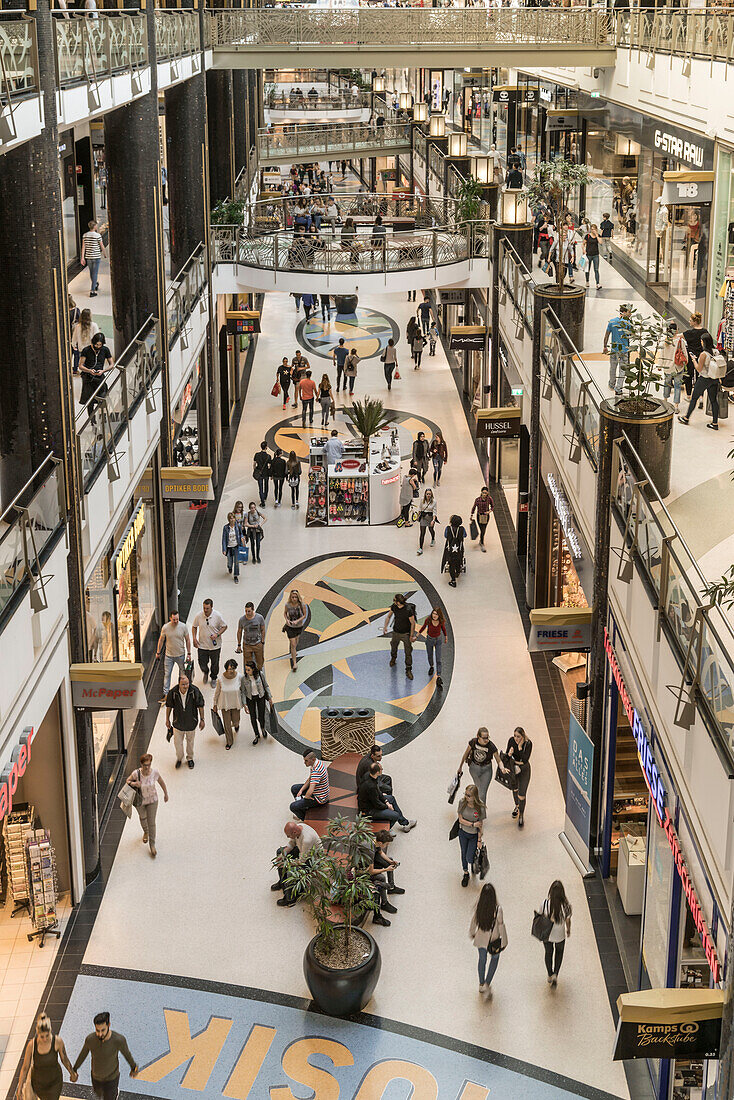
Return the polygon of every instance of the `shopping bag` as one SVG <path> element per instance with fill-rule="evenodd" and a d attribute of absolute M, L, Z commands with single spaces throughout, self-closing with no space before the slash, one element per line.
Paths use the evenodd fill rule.
<path fill-rule="evenodd" d="M 460 785 L 460 776 L 458 772 L 452 779 L 447 789 L 448 799 L 449 804 L 453 804 Z"/>
<path fill-rule="evenodd" d="M 504 772 L 498 767 L 495 774 L 495 780 L 509 790 L 515 790 L 517 786 L 517 781 L 512 770 L 508 772 Z"/>
<path fill-rule="evenodd" d="M 543 943 L 547 942 L 553 927 L 553 922 L 546 913 L 535 911 L 531 927 L 531 935 Z"/>
<path fill-rule="evenodd" d="M 271 393 L 272 397 L 277 397 L 280 395 L 281 389 L 279 381 L 276 381 L 272 388 Z"/>
<path fill-rule="evenodd" d="M 450 841 L 458 838 L 459 834 L 459 823 L 457 818 L 454 822 L 449 832 L 448 837 Z"/>
<path fill-rule="evenodd" d="M 249 545 L 240 545 L 238 548 L 238 561 L 246 563 L 249 558 Z"/>
<path fill-rule="evenodd" d="M 585 254 L 582 254 L 578 259 L 577 263 L 577 267 L 582 271 L 586 268 L 587 264 L 587 258 Z"/>
<path fill-rule="evenodd" d="M 211 717 L 213 728 L 220 737 L 225 735 L 224 725 L 220 714 L 212 709 L 211 712 Z"/>
<path fill-rule="evenodd" d="M 193 683 L 194 663 L 192 659 L 189 659 L 184 662 L 183 671 L 184 675 L 188 677 L 189 681 Z"/>
<path fill-rule="evenodd" d="M 125 783 L 119 792 L 118 797 L 120 804 L 122 810 L 129 819 L 132 815 L 132 811 L 136 792 L 134 788 L 127 783 Z"/>
<path fill-rule="evenodd" d="M 401 378 L 398 368 L 396 367 L 393 377 L 394 380 L 400 380 Z"/>
<path fill-rule="evenodd" d="M 727 419 L 729 414 L 729 402 L 727 392 L 718 386 L 716 393 L 718 405 L 718 415 L 719 419 Z M 713 415 L 713 410 L 710 390 L 706 400 L 706 413 L 709 417 Z"/>
<path fill-rule="evenodd" d="M 475 541 L 479 535 L 479 530 L 476 522 L 473 518 L 470 523 L 470 538 Z"/>
<path fill-rule="evenodd" d="M 482 844 L 477 850 L 472 867 L 473 873 L 481 879 L 484 879 L 489 869 L 489 859 L 486 845 Z"/>

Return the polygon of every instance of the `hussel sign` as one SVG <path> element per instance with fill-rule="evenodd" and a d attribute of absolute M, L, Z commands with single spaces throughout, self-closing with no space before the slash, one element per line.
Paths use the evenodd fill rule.
<path fill-rule="evenodd" d="M 143 664 L 127 662 L 113 661 L 77 664 L 70 666 L 70 676 L 72 684 L 72 698 L 74 706 L 87 709 L 111 710 L 118 709 L 143 709 L 148 705 L 142 680 Z"/>

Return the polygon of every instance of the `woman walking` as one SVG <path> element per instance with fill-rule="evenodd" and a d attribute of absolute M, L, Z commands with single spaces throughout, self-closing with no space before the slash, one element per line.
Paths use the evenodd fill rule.
<path fill-rule="evenodd" d="M 388 391 L 391 391 L 391 385 L 394 373 L 397 367 L 397 348 L 396 350 L 394 339 L 390 338 L 387 346 L 382 354 L 381 358 L 384 366 L 384 373 Z"/>
<path fill-rule="evenodd" d="M 105 335 L 98 331 L 92 337 L 90 344 L 82 350 L 80 362 L 80 370 L 82 377 L 82 384 L 80 400 L 83 405 L 87 406 L 92 417 L 98 401 L 107 394 L 107 385 L 104 379 L 106 374 L 114 365 L 112 354 L 106 344 Z"/>
<path fill-rule="evenodd" d="M 434 607 L 419 629 L 420 634 L 426 633 L 425 642 L 429 666 L 428 671 L 429 677 L 433 676 L 435 667 L 437 674 L 436 685 L 439 690 L 443 688 L 442 673 L 442 648 L 443 640 L 448 638 L 444 616 L 441 607 Z"/>
<path fill-rule="evenodd" d="M 459 838 L 463 873 L 461 885 L 466 888 L 469 883 L 470 872 L 482 837 L 483 823 L 486 817 L 486 808 L 475 785 L 468 785 L 458 807 Z"/>
<path fill-rule="evenodd" d="M 152 768 L 153 756 L 149 753 L 145 753 L 140 758 L 140 767 L 128 777 L 127 783 L 140 791 L 143 800 L 137 807 L 139 817 L 143 833 L 143 844 L 149 844 L 150 856 L 155 858 L 157 853 L 155 844 L 156 836 L 156 817 L 158 805 L 158 797 L 156 784 L 160 785 L 164 795 L 164 801 L 168 802 L 168 794 L 165 782 L 157 770 Z"/>
<path fill-rule="evenodd" d="M 267 732 L 265 726 L 265 707 L 267 702 L 272 712 L 273 708 L 272 696 L 263 670 L 258 670 L 255 661 L 246 661 L 244 668 L 244 674 L 241 678 L 241 700 L 248 710 L 254 734 L 253 745 L 258 743 L 261 735 L 263 739 L 267 739 Z"/>
<path fill-rule="evenodd" d="M 411 345 L 412 355 L 414 362 L 414 370 L 420 369 L 423 349 L 427 341 L 418 327 L 414 332 Z"/>
<path fill-rule="evenodd" d="M 277 369 L 277 380 L 280 384 L 283 404 L 282 405 L 283 410 L 287 410 L 289 393 L 292 377 L 290 364 L 287 356 L 285 356 L 282 361 L 281 365 Z"/>
<path fill-rule="evenodd" d="M 234 512 L 229 512 L 227 518 L 227 524 L 224 525 L 222 533 L 222 552 L 227 561 L 227 569 L 230 574 L 234 573 L 234 583 L 239 583 L 239 550 L 245 543 L 242 527 Z"/>
<path fill-rule="evenodd" d="M 323 374 L 322 379 L 318 388 L 318 398 L 321 408 L 321 426 L 325 428 L 328 426 L 329 414 L 333 407 L 334 403 L 334 398 L 330 381 L 327 374 Z"/>
<path fill-rule="evenodd" d="M 709 333 L 705 332 L 701 338 L 702 350 L 694 365 L 697 375 L 686 414 L 677 416 L 680 423 L 687 425 L 699 399 L 708 393 L 712 412 L 712 419 L 706 426 L 714 430 L 718 430 L 719 394 L 719 378 L 723 377 L 726 372 L 726 360 L 716 351 L 713 340 Z"/>
<path fill-rule="evenodd" d="M 285 624 L 283 628 L 289 639 L 291 669 L 295 671 L 297 664 L 297 644 L 307 618 L 308 606 L 301 598 L 298 591 L 294 589 L 290 593 L 284 608 L 284 616 Z"/>
<path fill-rule="evenodd" d="M 216 714 L 221 706 L 221 715 L 225 733 L 225 747 L 228 751 L 233 746 L 235 733 L 239 732 L 241 704 L 241 682 L 243 678 L 237 671 L 237 661 L 231 658 L 225 662 L 223 675 L 218 679 L 213 698 L 212 709 Z"/>
<path fill-rule="evenodd" d="M 469 935 L 478 951 L 478 972 L 480 992 L 488 991 L 498 966 L 501 951 L 507 946 L 507 938 L 502 909 L 498 904 L 494 886 L 486 882 L 482 887 L 470 925 Z"/>
<path fill-rule="evenodd" d="M 470 739 L 459 764 L 458 775 L 462 775 L 464 766 L 468 765 L 470 774 L 478 790 L 481 802 L 486 803 L 487 792 L 492 778 L 492 760 L 494 759 L 499 769 L 503 771 L 508 771 L 501 760 L 497 746 L 491 741 L 489 733 L 486 727 L 479 727 L 476 737 Z"/>
<path fill-rule="evenodd" d="M 445 545 L 441 569 L 448 568 L 450 576 L 449 584 L 453 587 L 457 587 L 457 579 L 464 567 L 464 544 L 466 537 L 466 531 L 463 525 L 461 515 L 451 515 L 449 524 L 444 530 Z"/>
<path fill-rule="evenodd" d="M 30 1073 L 30 1085 L 38 1100 L 59 1100 L 63 1085 L 63 1076 L 59 1060 L 69 1072 L 71 1083 L 78 1081 L 78 1075 L 70 1063 L 63 1040 L 53 1033 L 50 1019 L 46 1013 L 41 1013 L 36 1020 L 35 1035 L 26 1045 L 15 1096 L 17 1100 L 21 1100 L 25 1094 L 26 1079 Z"/>
<path fill-rule="evenodd" d="M 512 817 L 517 819 L 518 827 L 523 828 L 527 791 L 531 776 L 530 758 L 532 751 L 532 741 L 527 737 L 523 728 L 518 726 L 508 741 L 506 755 L 511 760 L 517 781 L 517 785 L 513 792 L 515 807 L 512 813 Z"/>
<path fill-rule="evenodd" d="M 235 516 L 236 521 L 240 524 L 241 527 L 244 527 L 245 510 L 243 501 L 238 500 L 235 503 L 232 510 Z"/>
<path fill-rule="evenodd" d="M 261 513 L 254 502 L 250 502 L 248 511 L 244 519 L 245 533 L 250 543 L 253 563 L 260 563 L 260 547 L 263 535 L 263 531 L 264 525 L 267 521 L 265 516 Z"/>
<path fill-rule="evenodd" d="M 301 474 L 301 464 L 293 449 L 289 455 L 286 466 L 287 474 L 286 474 L 291 494 L 292 501 L 291 508 L 295 509 L 299 508 L 299 494 Z"/>
<path fill-rule="evenodd" d="M 73 327 L 71 335 L 71 342 L 73 354 L 73 373 L 78 374 L 81 354 L 84 348 L 90 344 L 93 336 L 99 332 L 99 327 L 92 319 L 92 315 L 90 309 L 83 309 L 80 314 L 78 320 Z"/>
<path fill-rule="evenodd" d="M 479 530 L 479 544 L 481 551 L 486 553 L 485 540 L 486 531 L 493 508 L 493 501 L 486 486 L 481 489 L 480 494 L 474 501 L 471 511 L 470 519 L 474 519 L 475 512 Z"/>
<path fill-rule="evenodd" d="M 583 240 L 583 253 L 586 257 L 587 261 L 585 275 L 586 286 L 589 286 L 591 269 L 593 266 L 596 282 L 596 290 L 602 289 L 599 279 L 599 239 L 598 228 L 595 224 L 591 224 L 587 233 Z"/>
<path fill-rule="evenodd" d="M 344 363 L 345 386 L 348 379 L 349 391 L 349 395 L 353 396 L 355 382 L 357 374 L 357 368 L 360 358 L 355 348 L 352 348 Z"/>
<path fill-rule="evenodd" d="M 678 412 L 682 386 L 688 361 L 688 349 L 683 335 L 677 331 L 677 325 L 676 321 L 669 321 L 663 340 L 656 353 L 655 364 L 663 372 L 663 396 L 666 400 L 673 390 L 673 407 Z"/>
<path fill-rule="evenodd" d="M 571 935 L 571 925 L 572 907 L 567 897 L 561 880 L 555 880 L 551 885 L 546 899 L 543 904 L 542 911 L 553 923 L 548 939 L 544 944 L 545 952 L 545 961 L 548 983 L 553 987 L 557 986 L 557 981 L 563 958 L 566 938 Z"/>
<path fill-rule="evenodd" d="M 435 546 L 435 525 L 437 521 L 437 504 L 432 489 L 426 488 L 419 509 L 419 521 L 420 527 L 418 555 L 422 556 L 426 531 L 430 529 L 431 537 L 431 546 Z"/>
<path fill-rule="evenodd" d="M 400 490 L 399 502 L 401 509 L 400 517 L 398 521 L 398 526 L 412 527 L 411 513 L 411 509 L 414 498 L 418 495 L 419 489 L 418 475 L 416 469 L 411 466 L 407 475 L 403 476 L 401 483 Z"/>
<path fill-rule="evenodd" d="M 440 431 L 436 431 L 430 445 L 430 455 L 433 466 L 434 487 L 440 484 L 442 469 L 448 460 L 447 446 Z"/>

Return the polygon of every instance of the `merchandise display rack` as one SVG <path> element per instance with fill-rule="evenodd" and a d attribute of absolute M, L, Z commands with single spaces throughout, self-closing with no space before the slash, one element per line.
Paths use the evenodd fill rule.
<path fill-rule="evenodd" d="M 724 350 L 730 358 L 734 356 L 734 269 L 730 268 L 726 272 L 724 296 L 723 326 L 721 336 L 721 342 Z"/>
<path fill-rule="evenodd" d="M 308 496 L 306 522 L 306 527 L 327 526 L 327 504 L 326 471 L 323 466 L 312 463 L 309 468 L 308 479 Z"/>
<path fill-rule="evenodd" d="M 365 463 L 362 464 L 365 472 L 355 475 L 345 474 L 342 463 L 338 463 L 334 468 L 329 470 L 328 491 L 329 524 L 358 524 L 367 523 L 369 519 L 369 504 L 368 489 L 369 485 Z"/>
<path fill-rule="evenodd" d="M 33 822 L 35 818 L 35 810 L 32 805 L 17 806 L 4 820 L 3 832 L 9 889 L 14 906 L 11 917 L 25 909 L 30 913 L 31 907 L 25 844 L 26 838 L 33 830 Z"/>
<path fill-rule="evenodd" d="M 26 834 L 26 846 L 31 908 L 31 918 L 36 930 L 28 935 L 28 941 L 40 937 L 39 947 L 44 946 L 46 936 L 51 935 L 59 938 L 57 902 L 58 894 L 58 886 L 55 850 L 51 843 L 50 834 L 44 828 Z"/>

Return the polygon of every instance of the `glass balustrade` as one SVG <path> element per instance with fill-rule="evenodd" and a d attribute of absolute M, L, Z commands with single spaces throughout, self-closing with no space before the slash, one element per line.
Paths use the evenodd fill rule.
<path fill-rule="evenodd" d="M 28 578 L 28 569 L 35 576 L 39 576 L 39 568 L 46 556 L 45 552 L 51 541 L 65 525 L 63 466 L 59 460 L 49 455 L 30 480 L 0 516 L 0 630 L 7 619 L 6 610 L 12 598 Z"/>
<path fill-rule="evenodd" d="M 11 98 L 39 92 L 35 21 L 29 17 L 5 16 L 0 13 L 0 56 L 2 60 L 3 92 L 9 91 Z"/>

